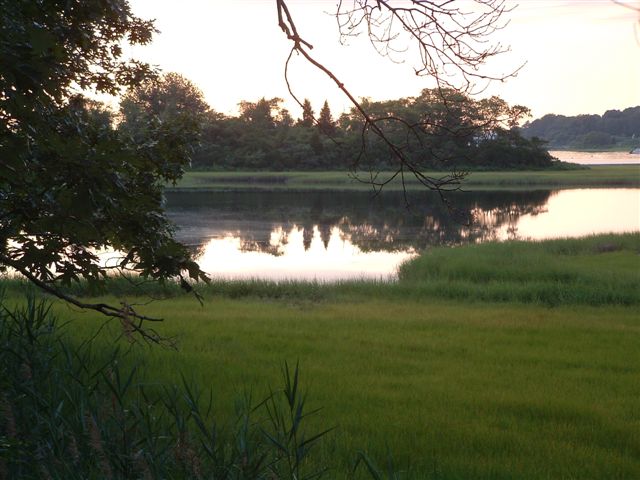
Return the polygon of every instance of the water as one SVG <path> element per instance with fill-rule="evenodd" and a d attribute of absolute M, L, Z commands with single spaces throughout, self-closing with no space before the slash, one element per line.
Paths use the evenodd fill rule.
<path fill-rule="evenodd" d="M 640 154 L 631 154 L 627 152 L 589 152 L 567 151 L 557 151 L 553 150 L 548 153 L 562 161 L 587 165 L 604 165 L 627 164 L 640 164 Z"/>
<path fill-rule="evenodd" d="M 200 266 L 212 275 L 227 278 L 299 279 L 328 281 L 359 278 L 393 278 L 398 265 L 424 249 L 437 245 L 450 245 L 508 239 L 542 239 L 610 232 L 640 231 L 640 189 L 577 189 L 557 191 L 457 193 L 449 196 L 453 210 L 441 202 L 437 196 L 426 192 L 410 193 L 408 209 L 401 193 L 387 192 L 376 198 L 361 192 L 251 192 L 168 193 L 167 198 L 168 214 L 178 226 L 177 238 L 197 250 Z"/>

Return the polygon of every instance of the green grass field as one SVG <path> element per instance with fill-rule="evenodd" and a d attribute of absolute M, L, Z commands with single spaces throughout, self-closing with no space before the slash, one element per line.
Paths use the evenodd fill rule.
<path fill-rule="evenodd" d="M 512 190 L 599 187 L 640 187 L 640 165 L 620 165 L 618 166 L 593 166 L 589 168 L 572 170 L 522 171 L 488 172 L 472 172 L 463 183 L 463 190 Z M 179 183 L 169 189 L 186 190 L 253 190 L 257 189 L 274 190 L 364 190 L 371 189 L 370 185 L 355 181 L 346 172 L 187 172 Z M 414 178 L 407 177 L 407 189 L 425 189 Z M 397 180 L 384 187 L 391 190 L 402 190 L 402 184 Z M 447 172 L 424 172 L 426 174 L 437 178 L 447 174 Z M 383 172 L 379 178 L 384 178 L 389 175 Z"/>
<path fill-rule="evenodd" d="M 337 428 L 323 439 L 316 461 L 334 466 L 326 478 L 353 479 L 350 469 L 358 451 L 364 450 L 383 465 L 391 451 L 397 468 L 411 478 L 467 479 L 640 478 L 640 233 L 532 243 L 513 242 L 431 250 L 402 268 L 399 283 L 347 283 L 332 285 L 257 282 L 215 283 L 203 289 L 205 305 L 166 288 L 169 298 L 144 306 L 145 313 L 165 317 L 159 332 L 178 339 L 177 351 L 134 346 L 130 357 L 145 362 L 147 379 L 156 382 L 179 382 L 181 374 L 212 390 L 218 419 L 230 418 L 235 400 L 250 388 L 255 402 L 267 395 L 270 386 L 279 387 L 281 363 L 300 361 L 302 380 L 310 408 L 323 407 L 310 421 L 312 429 Z M 88 337 L 103 321 L 94 314 L 75 311 L 61 304 L 56 307 L 59 317 L 71 321 L 70 335 L 79 340 Z M 106 346 L 120 331 L 114 323 L 101 336 Z M 14 297 L 21 285 L 12 283 L 8 290 Z M 127 293 L 122 282 L 113 291 Z M 146 301 L 132 296 L 129 301 Z"/>

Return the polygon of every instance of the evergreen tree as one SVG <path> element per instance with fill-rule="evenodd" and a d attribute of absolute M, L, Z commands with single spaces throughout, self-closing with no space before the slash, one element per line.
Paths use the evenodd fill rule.
<path fill-rule="evenodd" d="M 330 135 L 335 133 L 335 123 L 332 117 L 331 111 L 327 101 L 325 101 L 319 115 L 318 123 L 318 127 L 322 133 Z"/>
<path fill-rule="evenodd" d="M 310 101 L 305 98 L 303 103 L 303 107 L 302 118 L 298 122 L 299 125 L 309 128 L 313 127 L 314 119 L 314 112 Z"/>

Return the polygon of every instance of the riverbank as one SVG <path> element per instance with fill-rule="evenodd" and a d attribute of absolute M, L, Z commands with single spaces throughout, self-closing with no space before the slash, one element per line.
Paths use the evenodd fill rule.
<path fill-rule="evenodd" d="M 578 188 L 640 188 L 640 165 L 615 165 L 613 166 L 592 166 L 588 168 L 571 170 L 472 172 L 463 182 L 462 189 L 471 191 L 484 190 L 520 190 Z M 372 190 L 371 185 L 357 181 L 346 172 L 186 172 L 181 181 L 175 186 L 169 187 L 168 191 L 235 191 L 280 190 L 302 191 L 311 190 Z M 406 186 L 408 190 L 421 190 L 425 188 L 413 177 L 407 176 Z M 397 179 L 384 188 L 395 191 L 402 189 L 402 185 Z M 436 178 L 444 177 L 449 172 L 425 172 L 426 175 Z M 392 174 L 382 172 L 377 180 L 387 178 Z"/>
<path fill-rule="evenodd" d="M 513 242 L 433 249 L 403 267 L 397 284 L 356 282 L 332 285 L 256 282 L 218 282 L 200 289 L 206 302 L 201 307 L 193 297 L 177 296 L 176 288 L 150 289 L 144 293 L 169 297 L 143 307 L 146 314 L 167 318 L 156 327 L 161 334 L 178 338 L 179 350 L 133 348 L 130 361 L 144 361 L 149 382 L 181 383 L 181 372 L 204 388 L 212 387 L 215 413 L 220 421 L 231 418 L 235 400 L 250 388 L 256 403 L 280 384 L 279 366 L 300 360 L 303 390 L 308 393 L 308 408 L 323 407 L 319 413 L 309 419 L 311 431 L 337 427 L 322 440 L 316 461 L 334 466 L 327 477 L 347 480 L 359 449 L 385 465 L 390 450 L 398 470 L 407 471 L 407 478 L 635 478 L 640 476 L 639 438 L 640 354 L 636 344 L 640 330 L 640 234 L 535 242 Z M 59 317 L 72 323 L 71 335 L 78 340 L 88 338 L 102 323 L 104 319 L 56 304 Z M 105 300 L 129 296 L 130 303 L 147 301 L 121 282 Z M 107 347 L 122 327 L 113 323 L 101 337 Z M 13 298 L 19 293 L 18 284 L 7 285 Z"/>

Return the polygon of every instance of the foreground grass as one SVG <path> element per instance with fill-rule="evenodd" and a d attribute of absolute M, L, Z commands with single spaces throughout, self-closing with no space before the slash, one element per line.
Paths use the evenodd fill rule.
<path fill-rule="evenodd" d="M 479 172 L 472 172 L 464 182 L 463 188 L 470 191 L 479 190 L 514 190 L 591 187 L 640 187 L 640 165 L 618 165 L 616 166 L 593 166 L 584 169 L 570 170 Z M 235 190 L 239 191 L 260 189 L 267 190 L 364 190 L 371 189 L 368 184 L 355 181 L 345 172 L 187 172 L 179 183 L 173 189 L 190 191 Z M 407 177 L 407 189 L 421 190 L 425 188 L 412 178 Z M 398 182 L 393 182 L 385 188 L 392 190 L 400 190 L 403 186 Z M 449 172 L 425 172 L 426 175 L 438 178 Z M 390 174 L 381 173 L 380 179 Z"/>
<path fill-rule="evenodd" d="M 299 359 L 310 408 L 323 407 L 319 415 L 309 420 L 317 427 L 337 427 L 322 443 L 319 463 L 336 465 L 327 478 L 353 478 L 349 471 L 359 449 L 384 462 L 391 450 L 398 469 L 406 471 L 409 478 L 465 479 L 470 478 L 640 478 L 640 299 L 640 234 L 534 243 L 519 242 L 433 250 L 403 268 L 398 284 L 351 283 L 331 286 L 256 282 L 217 284 L 206 290 L 204 307 L 191 298 L 176 297 L 146 305 L 144 313 L 166 317 L 158 331 L 178 339 L 179 350 L 133 348 L 130 358 L 145 361 L 148 378 L 158 382 L 179 382 L 181 372 L 202 386 L 212 386 L 217 417 L 231 416 L 234 402 L 248 388 L 257 402 L 279 383 L 279 365 Z M 93 333 L 103 321 L 95 315 L 73 311 L 60 304 L 56 308 L 61 317 L 72 322 L 72 335 L 79 340 Z M 119 332 L 117 325 L 110 325 L 111 335 L 101 336 L 106 346 Z M 539 291 L 558 293 L 528 295 L 539 284 L 547 284 Z"/>
<path fill-rule="evenodd" d="M 637 478 L 640 473 L 640 413 L 637 406 L 640 395 L 640 320 L 636 309 L 616 307 L 557 307 L 487 304 L 459 305 L 442 301 L 429 302 L 376 300 L 313 304 L 258 300 L 213 298 L 201 308 L 187 298 L 150 305 L 146 312 L 170 319 L 160 329 L 161 333 L 178 337 L 180 350 L 136 350 L 136 354 L 146 362 L 149 377 L 161 382 L 180 382 L 180 371 L 202 386 L 212 386 L 217 411 L 231 415 L 233 402 L 249 387 L 256 402 L 267 394 L 269 385 L 279 385 L 278 366 L 285 360 L 300 360 L 310 408 L 322 407 L 316 430 L 334 425 L 338 428 L 323 442 L 321 462 L 338 465 L 330 478 L 349 478 L 348 472 L 357 451 L 365 448 L 374 458 L 385 459 L 388 446 L 401 469 L 410 464 L 414 477 L 461 478 Z M 86 315 L 65 313 L 65 318 L 84 319 L 73 326 L 78 339 L 86 337 L 96 326 Z"/>

